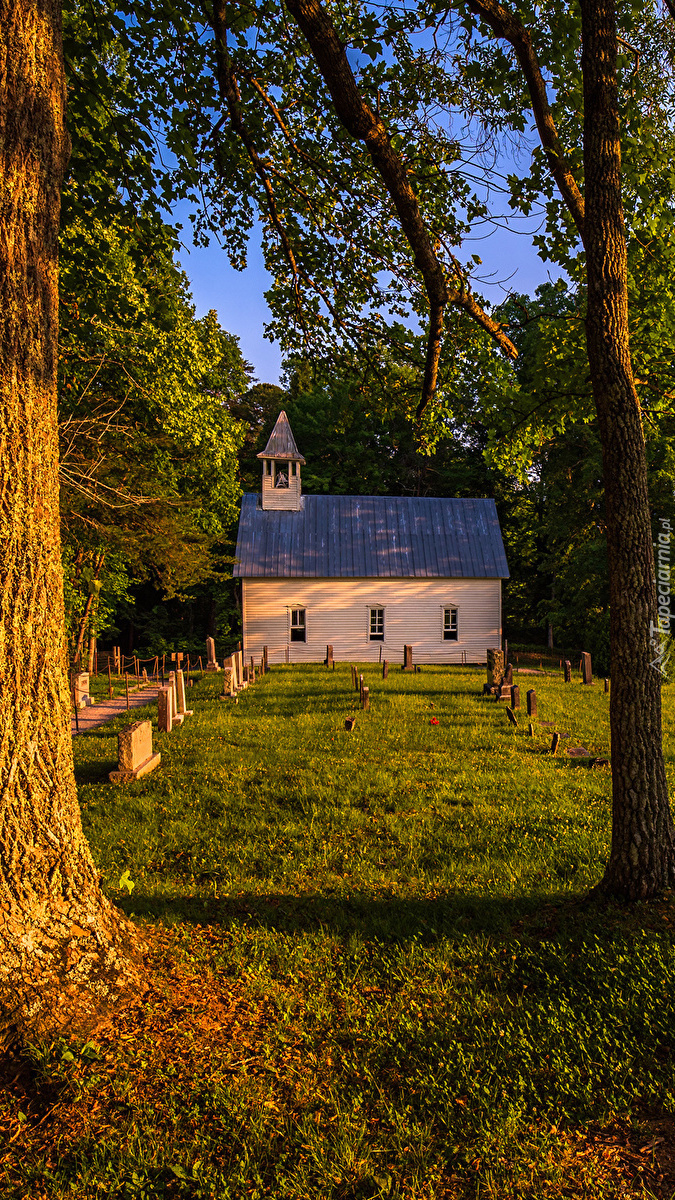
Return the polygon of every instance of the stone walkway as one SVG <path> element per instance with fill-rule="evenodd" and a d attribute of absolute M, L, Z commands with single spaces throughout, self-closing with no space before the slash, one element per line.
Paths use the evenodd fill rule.
<path fill-rule="evenodd" d="M 126 710 L 126 697 L 123 695 L 112 700 L 105 700 L 82 709 L 78 711 L 79 732 L 76 728 L 74 715 L 71 721 L 71 729 L 73 736 L 87 732 L 112 720 Z M 150 684 L 138 692 L 130 692 L 129 699 L 129 709 L 141 707 L 156 701 L 159 688 L 157 684 Z"/>

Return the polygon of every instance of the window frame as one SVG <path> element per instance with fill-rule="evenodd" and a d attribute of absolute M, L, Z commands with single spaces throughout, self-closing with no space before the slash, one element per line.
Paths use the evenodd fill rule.
<path fill-rule="evenodd" d="M 441 639 L 444 643 L 449 642 L 459 643 L 460 609 L 459 605 L 455 603 L 447 603 L 441 606 Z M 449 628 L 452 633 L 452 627 L 446 627 L 446 613 L 455 612 L 455 628 L 454 630 L 455 636 L 446 636 L 446 628 Z"/>
<path fill-rule="evenodd" d="M 289 634 L 288 639 L 289 643 L 303 644 L 307 644 L 307 608 L 303 605 L 297 604 L 288 606 L 288 623 Z M 302 625 L 298 624 L 294 626 L 293 621 L 293 615 L 302 613 L 303 617 L 303 621 Z M 305 636 L 299 637 L 293 637 L 294 630 L 298 632 L 302 631 Z"/>
<path fill-rule="evenodd" d="M 382 604 L 372 604 L 367 607 L 367 638 L 368 642 L 377 642 L 384 645 L 386 639 L 386 606 Z M 372 616 L 374 612 L 381 613 L 381 620 L 382 634 L 373 634 Z"/>

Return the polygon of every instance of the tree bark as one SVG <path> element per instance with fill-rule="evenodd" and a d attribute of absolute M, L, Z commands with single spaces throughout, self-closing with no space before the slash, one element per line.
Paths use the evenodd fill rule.
<path fill-rule="evenodd" d="M 657 623 L 657 604 L 644 438 L 629 349 L 626 237 L 622 208 L 620 130 L 616 72 L 617 38 L 614 0 L 581 0 L 583 50 L 585 202 L 584 239 L 587 263 L 588 301 L 586 324 L 588 357 L 603 449 L 611 617 L 611 688 L 610 713 L 613 798 L 612 848 L 601 889 L 608 894 L 632 900 L 650 896 L 675 883 L 675 840 L 661 744 L 661 677 L 652 664 L 656 654 L 649 638 Z"/>
<path fill-rule="evenodd" d="M 59 534 L 56 393 L 57 316 L 57 246 L 61 184 L 70 149 L 64 123 L 65 91 L 58 0 L 0 0 L 0 362 L 0 759 L 0 1039 L 69 1029 L 85 1034 L 131 990 L 139 989 L 139 944 L 133 927 L 101 894 L 98 875 L 82 831 L 73 770 Z"/>

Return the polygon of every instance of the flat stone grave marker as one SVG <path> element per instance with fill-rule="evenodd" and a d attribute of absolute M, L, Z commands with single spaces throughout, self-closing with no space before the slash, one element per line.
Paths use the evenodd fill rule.
<path fill-rule="evenodd" d="M 590 751 L 581 746 L 571 747 L 566 749 L 566 754 L 572 757 L 584 757 L 591 758 L 592 756 Z"/>
<path fill-rule="evenodd" d="M 126 783 L 140 778 L 156 768 L 161 763 L 161 754 L 152 752 L 152 726 L 149 720 L 136 722 L 118 733 L 118 768 L 108 774 L 111 783 Z"/>

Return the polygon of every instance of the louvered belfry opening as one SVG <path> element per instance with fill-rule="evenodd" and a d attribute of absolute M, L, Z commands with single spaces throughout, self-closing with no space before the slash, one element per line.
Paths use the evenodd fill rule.
<path fill-rule="evenodd" d="M 268 510 L 299 511 L 302 507 L 301 475 L 300 469 L 305 460 L 298 450 L 286 413 L 282 410 L 279 415 L 266 447 L 257 457 L 263 462 L 262 486 L 262 508 Z"/>

